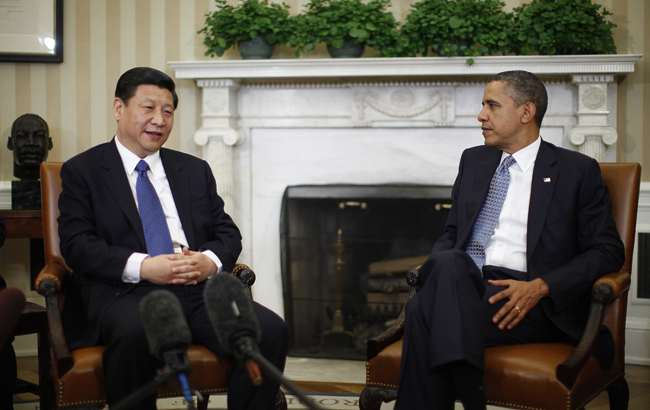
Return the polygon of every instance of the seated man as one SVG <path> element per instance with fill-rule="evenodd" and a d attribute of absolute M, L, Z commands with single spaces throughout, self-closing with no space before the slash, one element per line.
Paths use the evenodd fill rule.
<path fill-rule="evenodd" d="M 458 396 L 466 409 L 486 409 L 483 387 L 484 351 L 486 346 L 578 340 L 586 324 L 592 284 L 604 274 L 619 270 L 624 262 L 624 249 L 611 214 L 611 199 L 596 161 L 582 154 L 557 147 L 544 141 L 539 132 L 547 104 L 547 94 L 543 83 L 533 74 L 523 71 L 511 71 L 497 74 L 486 86 L 479 117 L 486 145 L 468 149 L 462 155 L 458 175 L 452 190 L 453 203 L 444 232 L 420 270 L 418 294 L 406 305 L 406 322 L 396 410 L 452 409 Z M 596 351 L 610 353 L 606 346 L 601 344 Z"/>
<path fill-rule="evenodd" d="M 153 379 L 162 363 L 151 355 L 138 311 L 139 301 L 153 290 L 166 289 L 174 293 L 180 301 L 192 335 L 193 344 L 201 345 L 232 362 L 234 358 L 219 344 L 204 303 L 203 293 L 207 277 L 232 270 L 241 250 L 241 237 L 238 228 L 224 209 L 224 203 L 217 193 L 215 180 L 208 163 L 193 156 L 162 147 L 171 133 L 178 100 L 173 79 L 158 70 L 141 67 L 126 71 L 117 83 L 113 108 L 118 130 L 112 141 L 92 148 L 68 160 L 61 169 L 62 189 L 59 201 L 60 216 L 58 220 L 61 252 L 73 273 L 63 312 L 63 324 L 70 350 L 102 344 L 106 346 L 103 359 L 109 406 L 113 406 Z M 261 387 L 254 387 L 244 366 L 232 366 L 230 375 L 228 409 L 273 409 L 279 385 L 267 377 Z M 262 328 L 261 353 L 282 372 L 287 351 L 287 331 L 283 319 L 255 302 L 254 310 Z M 150 396 L 138 408 L 156 408 L 155 396 Z"/>

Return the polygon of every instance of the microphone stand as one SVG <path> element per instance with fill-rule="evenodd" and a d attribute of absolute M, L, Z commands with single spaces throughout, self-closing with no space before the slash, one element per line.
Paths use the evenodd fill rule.
<path fill-rule="evenodd" d="M 265 374 L 275 381 L 280 383 L 285 386 L 288 390 L 299 398 L 308 407 L 312 410 L 324 410 L 324 408 L 319 405 L 314 401 L 309 398 L 301 391 L 299 387 L 289 380 L 284 378 L 282 373 L 271 363 L 266 358 L 261 355 L 250 337 L 243 337 L 235 343 L 237 350 L 244 359 L 250 359 L 257 363 Z"/>
<path fill-rule="evenodd" d="M 166 384 L 173 379 L 178 378 L 184 393 L 184 395 L 189 410 L 196 410 L 187 381 L 186 374 L 190 374 L 192 370 L 186 354 L 184 350 L 173 349 L 165 352 L 163 355 L 165 360 L 165 366 L 158 370 L 156 377 L 150 382 L 140 388 L 116 405 L 110 408 L 110 410 L 125 410 L 130 409 L 150 395 L 155 394 L 158 389 Z M 197 390 L 196 394 L 202 399 L 200 394 Z"/>

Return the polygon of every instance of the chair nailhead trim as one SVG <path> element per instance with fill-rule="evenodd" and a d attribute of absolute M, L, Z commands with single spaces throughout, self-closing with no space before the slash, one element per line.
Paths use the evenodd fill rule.
<path fill-rule="evenodd" d="M 370 363 L 366 362 L 366 384 L 367 386 L 376 387 L 386 388 L 394 390 L 395 390 L 399 389 L 397 385 L 381 383 L 370 382 L 369 378 L 370 374 L 369 369 L 369 364 Z"/>
<path fill-rule="evenodd" d="M 75 407 L 85 405 L 96 405 L 98 406 L 106 404 L 105 400 L 83 401 L 67 403 L 64 404 L 63 399 L 63 383 L 59 381 L 59 387 L 58 408 L 64 408 Z M 207 394 L 220 393 L 227 392 L 228 388 L 221 388 L 217 389 L 201 390 L 199 392 L 202 394 Z M 175 397 L 179 396 L 172 393 L 168 393 L 166 394 L 158 395 L 158 397 Z"/>
<path fill-rule="evenodd" d="M 397 390 L 398 388 L 398 386 L 396 385 L 380 383 L 367 383 L 367 386 L 376 387 L 387 388 L 393 390 Z"/>
<path fill-rule="evenodd" d="M 544 408 L 526 406 L 522 406 L 518 404 L 514 404 L 506 402 L 502 402 L 490 400 L 486 400 L 487 403 L 490 404 L 500 407 L 508 407 L 527 410 L 549 410 Z"/>
<path fill-rule="evenodd" d="M 63 383 L 59 381 L 59 399 L 58 397 L 59 406 L 57 407 L 63 408 L 74 407 L 82 405 L 105 405 L 105 400 L 83 401 L 78 402 L 66 403 L 64 405 L 63 398 Z"/>

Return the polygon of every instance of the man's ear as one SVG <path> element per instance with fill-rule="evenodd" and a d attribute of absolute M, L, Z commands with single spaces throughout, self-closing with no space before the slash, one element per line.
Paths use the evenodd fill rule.
<path fill-rule="evenodd" d="M 113 111 L 114 117 L 118 122 L 122 115 L 123 110 L 125 105 L 123 101 L 120 98 L 116 97 L 114 101 L 113 107 Z"/>
<path fill-rule="evenodd" d="M 523 124 L 527 124 L 531 121 L 533 121 L 536 113 L 536 107 L 534 103 L 530 102 L 524 104 L 524 107 L 523 112 L 521 116 L 521 120 Z"/>
<path fill-rule="evenodd" d="M 48 150 L 51 150 L 53 148 L 53 144 L 52 139 L 50 136 L 48 139 Z"/>
<path fill-rule="evenodd" d="M 9 150 L 13 150 L 13 146 L 12 139 L 11 137 L 8 137 L 7 147 Z"/>

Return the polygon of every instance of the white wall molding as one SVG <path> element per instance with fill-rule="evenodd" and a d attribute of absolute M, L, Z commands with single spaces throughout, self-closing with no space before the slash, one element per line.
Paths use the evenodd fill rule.
<path fill-rule="evenodd" d="M 484 76 L 510 70 L 524 70 L 539 74 L 623 74 L 633 72 L 635 63 L 640 59 L 641 55 L 583 55 L 581 56 L 497 56 L 473 57 L 474 64 L 468 66 L 466 57 L 367 58 L 353 59 L 280 59 L 258 60 L 223 60 L 176 62 L 168 63 L 176 72 L 176 79 L 212 79 L 229 78 L 248 79 L 271 78 L 336 78 L 389 77 L 438 76 Z"/>

